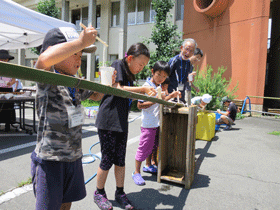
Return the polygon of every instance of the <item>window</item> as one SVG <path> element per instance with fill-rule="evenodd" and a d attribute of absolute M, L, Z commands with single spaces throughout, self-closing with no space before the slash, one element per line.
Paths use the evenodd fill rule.
<path fill-rule="evenodd" d="M 156 12 L 152 7 L 152 6 L 151 4 L 150 17 L 150 22 L 154 22 L 155 20 Z"/>
<path fill-rule="evenodd" d="M 111 26 L 114 27 L 120 26 L 120 2 L 112 2 L 112 10 L 111 15 L 112 13 L 111 20 Z"/>
<path fill-rule="evenodd" d="M 128 25 L 141 24 L 149 22 L 153 22 L 155 13 L 153 9 L 152 11 L 151 4 L 152 0 L 130 0 L 132 1 L 128 1 Z"/>
<path fill-rule="evenodd" d="M 80 24 L 79 26 L 80 22 L 80 16 L 81 12 L 80 9 L 74 9 L 76 10 L 72 10 L 71 22 L 76 25 L 76 29 L 79 30 L 80 30 Z"/>
<path fill-rule="evenodd" d="M 84 8 L 72 10 L 72 16 L 71 22 L 76 25 L 76 28 L 79 32 L 81 29 L 80 24 L 80 20 L 86 26 L 88 26 L 88 7 L 82 7 Z M 100 28 L 101 9 L 101 8 L 100 4 L 99 6 L 98 4 L 96 7 L 96 28 Z"/>
<path fill-rule="evenodd" d="M 86 26 L 88 26 L 88 7 L 84 7 L 83 9 L 82 7 L 82 23 Z"/>
<path fill-rule="evenodd" d="M 184 14 L 184 0 L 177 0 L 177 7 L 176 16 L 176 20 L 183 20 Z"/>
<path fill-rule="evenodd" d="M 112 63 L 116 60 L 118 59 L 118 55 L 110 55 L 110 62 Z"/>
<path fill-rule="evenodd" d="M 151 0 L 138 0 L 138 4 L 137 19 L 137 23 L 151 22 L 150 21 L 150 16 L 151 4 Z"/>
<path fill-rule="evenodd" d="M 101 20 L 101 5 L 97 5 L 96 8 L 96 28 L 99 29 L 100 28 Z"/>
<path fill-rule="evenodd" d="M 132 25 L 136 24 L 136 0 L 130 0 L 132 1 L 128 1 L 128 25 Z"/>

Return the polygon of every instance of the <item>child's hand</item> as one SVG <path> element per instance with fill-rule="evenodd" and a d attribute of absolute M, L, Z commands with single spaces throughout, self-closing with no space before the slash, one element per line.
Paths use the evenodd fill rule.
<path fill-rule="evenodd" d="M 82 28 L 84 29 L 81 33 L 79 38 L 84 46 L 86 47 L 91 45 L 92 44 L 96 41 L 97 31 L 96 29 L 91 26 L 87 27 Z"/>
<path fill-rule="evenodd" d="M 179 91 L 175 91 L 169 94 L 171 98 L 176 98 L 178 95 L 180 99 L 181 97 L 181 92 Z"/>
<path fill-rule="evenodd" d="M 220 113 L 222 111 L 219 109 L 217 109 L 217 112 Z"/>
<path fill-rule="evenodd" d="M 117 74 L 116 76 L 117 72 L 116 70 L 115 70 L 112 76 L 112 84 L 114 84 L 116 80 Z"/>
<path fill-rule="evenodd" d="M 155 96 L 157 94 L 156 90 L 152 87 L 148 86 L 144 86 L 146 87 L 143 87 L 143 91 L 141 92 L 143 92 L 150 96 Z"/>
<path fill-rule="evenodd" d="M 196 72 L 195 71 L 189 74 L 190 75 L 196 76 Z"/>

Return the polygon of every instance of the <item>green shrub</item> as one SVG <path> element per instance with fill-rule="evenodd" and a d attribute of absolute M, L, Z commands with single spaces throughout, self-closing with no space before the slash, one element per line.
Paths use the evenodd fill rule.
<path fill-rule="evenodd" d="M 211 102 L 207 105 L 206 109 L 209 110 L 223 109 L 223 105 L 221 102 L 223 97 L 228 96 L 231 100 L 238 96 L 236 96 L 232 95 L 238 90 L 238 82 L 235 87 L 231 90 L 228 89 L 230 84 L 231 84 L 231 79 L 227 80 L 226 78 L 222 77 L 226 70 L 226 68 L 222 66 L 223 67 L 218 68 L 218 72 L 217 73 L 213 73 L 213 69 L 210 64 L 209 66 L 208 64 L 206 71 L 202 71 L 196 70 L 197 74 L 194 81 L 194 85 L 198 87 L 200 91 L 198 94 L 193 88 L 192 91 L 192 95 L 195 96 L 201 96 L 207 93 L 211 95 L 213 97 L 212 98 Z"/>
<path fill-rule="evenodd" d="M 277 135 L 275 136 L 280 136 L 280 131 L 274 131 L 267 134 Z"/>
<path fill-rule="evenodd" d="M 81 102 L 81 104 L 85 107 L 99 106 L 101 101 L 94 101 L 90 99 L 87 99 Z M 132 102 L 131 109 L 131 111 L 139 111 L 137 112 L 141 111 L 137 108 L 137 102 L 139 101 L 135 100 Z"/>
<path fill-rule="evenodd" d="M 85 107 L 99 106 L 101 101 L 94 101 L 90 99 L 85 99 L 87 100 L 81 101 L 81 104 Z"/>
<path fill-rule="evenodd" d="M 244 118 L 246 117 L 242 114 L 241 113 L 240 111 L 238 114 L 237 112 L 236 119 L 239 120 Z"/>

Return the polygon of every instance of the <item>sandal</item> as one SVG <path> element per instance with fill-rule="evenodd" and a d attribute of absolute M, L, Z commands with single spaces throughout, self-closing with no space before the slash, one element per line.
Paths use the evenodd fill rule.
<path fill-rule="evenodd" d="M 148 166 L 150 167 L 144 166 L 143 168 L 143 172 L 153 173 L 157 173 L 157 168 L 153 165 Z"/>
<path fill-rule="evenodd" d="M 142 177 L 140 173 L 134 174 L 134 172 L 132 173 L 132 177 L 133 179 L 135 184 L 138 185 L 145 185 L 145 181 Z"/>

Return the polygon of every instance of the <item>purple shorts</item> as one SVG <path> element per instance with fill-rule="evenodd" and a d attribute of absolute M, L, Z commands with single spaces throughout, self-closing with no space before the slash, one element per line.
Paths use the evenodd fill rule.
<path fill-rule="evenodd" d="M 156 150 L 158 146 L 159 136 L 159 127 L 153 128 L 145 128 L 141 127 L 141 132 L 139 145 L 136 154 L 135 159 L 138 161 L 143 162 L 152 152 Z"/>
<path fill-rule="evenodd" d="M 67 162 L 49 161 L 38 159 L 34 151 L 31 156 L 31 172 L 33 185 L 33 189 L 36 199 L 36 210 L 49 209 L 55 210 L 59 210 L 62 203 L 68 203 L 79 200 L 83 199 L 86 195 L 86 191 L 85 187 L 83 171 L 81 158 L 73 162 Z"/>

